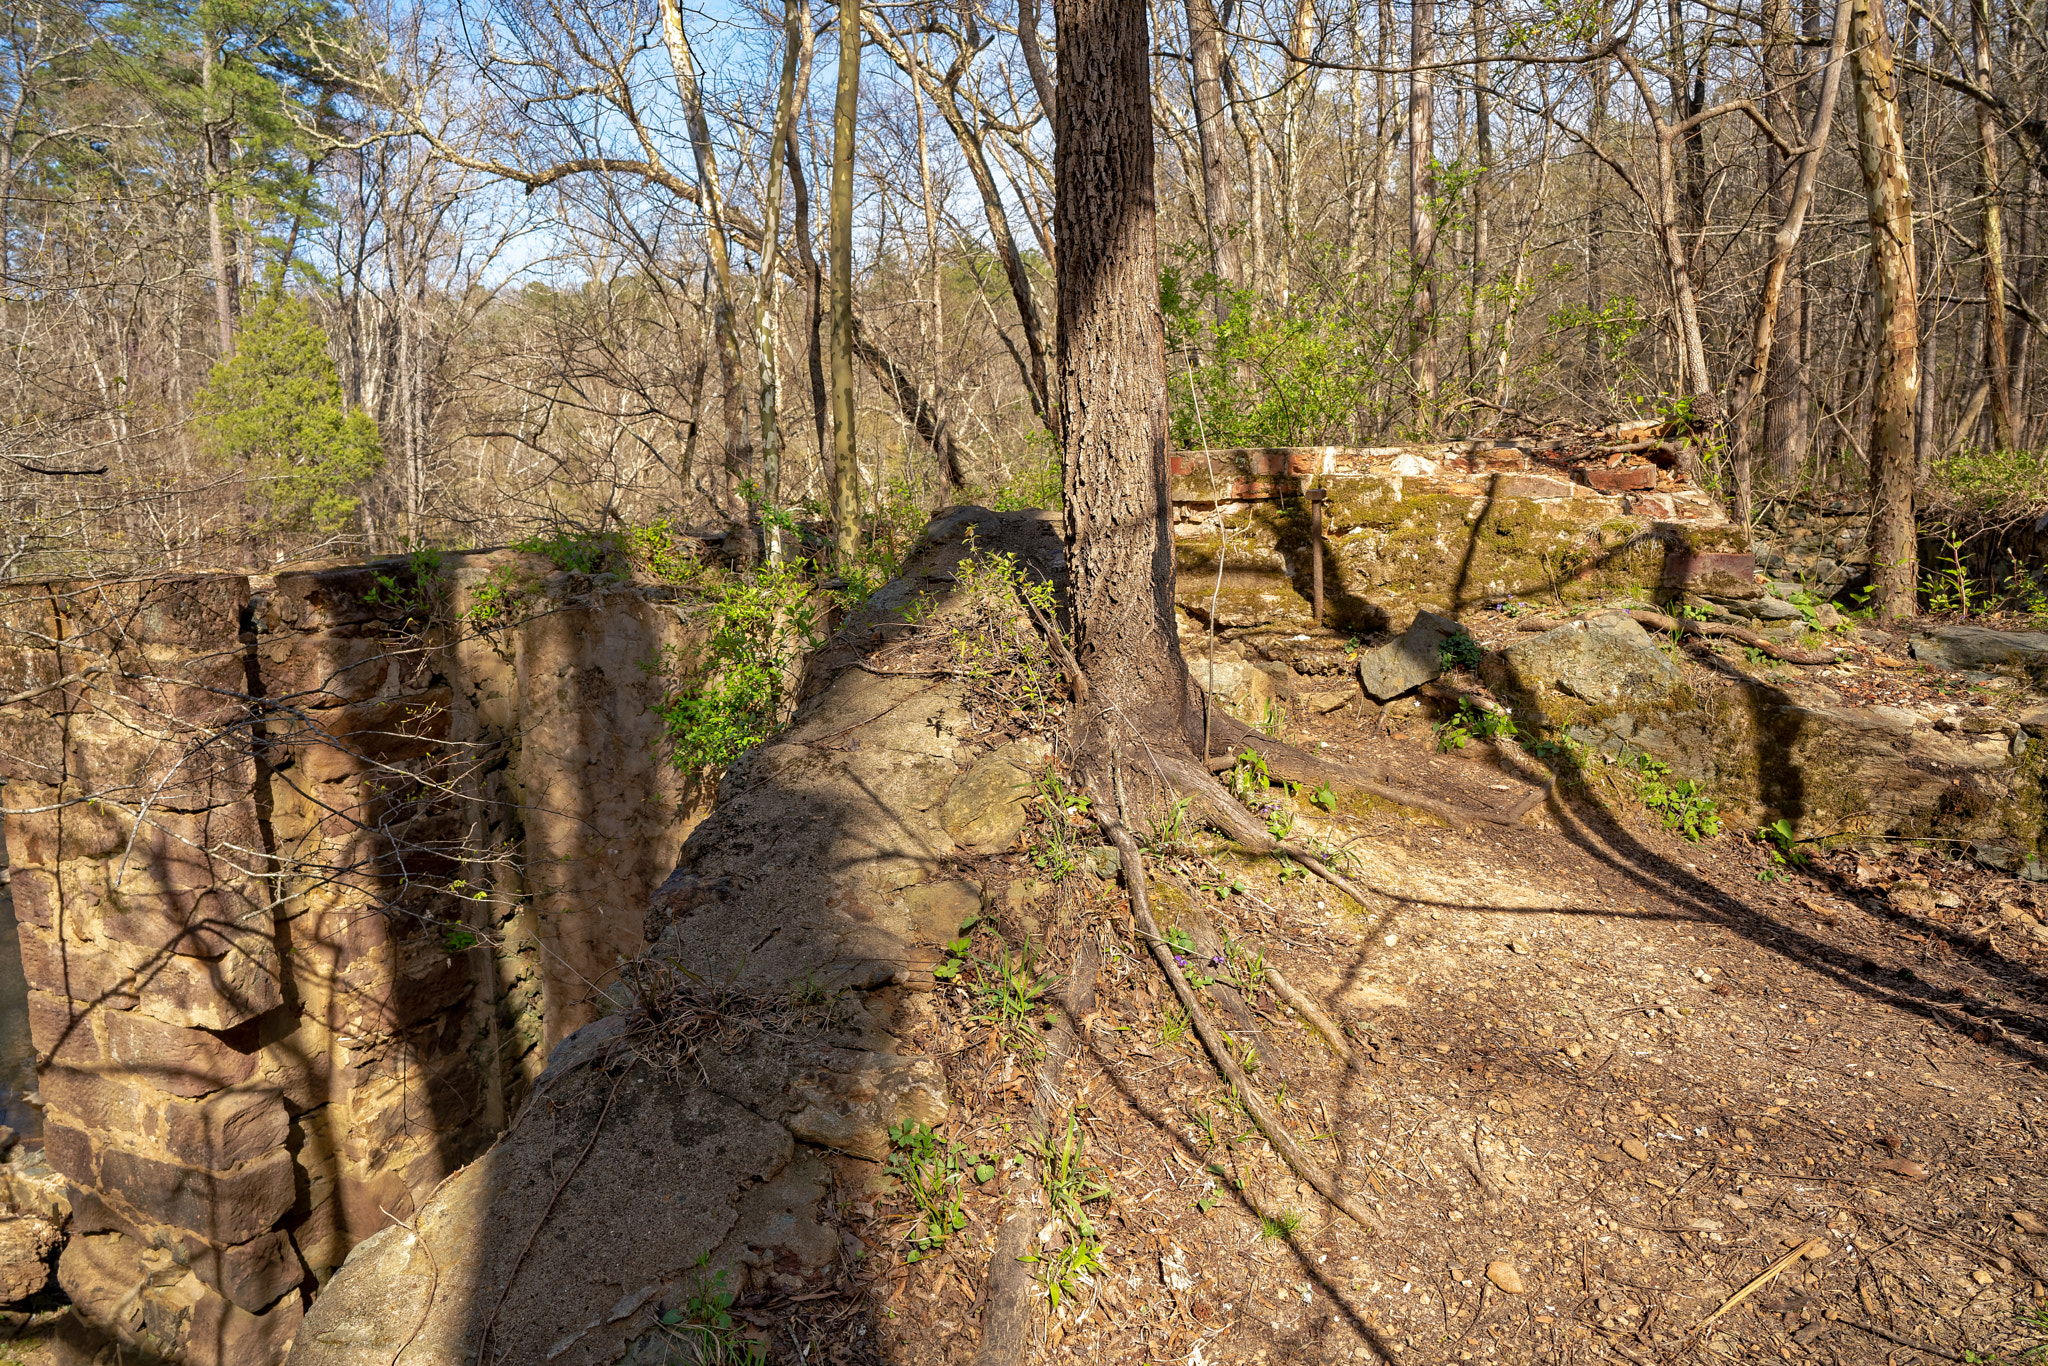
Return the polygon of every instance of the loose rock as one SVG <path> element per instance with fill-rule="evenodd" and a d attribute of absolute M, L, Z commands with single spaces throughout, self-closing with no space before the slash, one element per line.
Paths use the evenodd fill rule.
<path fill-rule="evenodd" d="M 1486 1269 L 1486 1277 L 1499 1289 L 1505 1293 L 1518 1295 L 1524 1293 L 1524 1284 L 1516 1268 L 1510 1263 L 1503 1261 L 1496 1261 L 1489 1264 Z"/>

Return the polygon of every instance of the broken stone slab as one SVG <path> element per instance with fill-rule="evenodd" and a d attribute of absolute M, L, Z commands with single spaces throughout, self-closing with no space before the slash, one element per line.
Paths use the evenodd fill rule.
<path fill-rule="evenodd" d="M 1766 623 L 1800 621 L 1804 615 L 1798 607 L 1780 597 L 1765 595 L 1747 600 L 1722 598 L 1721 602 L 1730 612 Z"/>
<path fill-rule="evenodd" d="M 1446 640 L 1465 631 L 1457 622 L 1433 612 L 1419 610 L 1401 637 L 1361 654 L 1358 664 L 1358 678 L 1366 693 L 1376 701 L 1387 702 L 1439 677 L 1444 670 L 1440 650 Z"/>
<path fill-rule="evenodd" d="M 1597 708 L 1626 704 L 1639 716 L 1668 704 L 1685 685 L 1683 674 L 1640 625 L 1624 611 L 1611 611 L 1546 632 L 1501 651 L 1494 669 L 1509 690 L 1531 695 L 1540 707 L 1547 692 L 1561 693 Z"/>
<path fill-rule="evenodd" d="M 1999 631 L 1982 627 L 1955 624 L 1913 638 L 1909 646 L 1914 659 L 1943 668 L 1962 671 L 2008 669 L 2018 669 L 2038 681 L 2048 680 L 2048 633 Z"/>
<path fill-rule="evenodd" d="M 1037 774 L 1049 758 L 1049 749 L 1043 741 L 1025 739 L 1011 742 L 977 759 L 950 787 L 938 810 L 941 823 L 953 840 L 976 853 L 991 854 L 1009 850 L 1023 830 Z"/>

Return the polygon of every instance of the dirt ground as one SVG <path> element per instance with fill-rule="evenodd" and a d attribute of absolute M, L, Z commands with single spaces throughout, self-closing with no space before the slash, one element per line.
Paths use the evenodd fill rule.
<path fill-rule="evenodd" d="M 1215 988 L 1208 1009 L 1263 1061 L 1253 1078 L 1303 1143 L 1385 1226 L 1377 1237 L 1330 1208 L 1277 1159 L 1229 1094 L 1134 934 L 1122 891 L 1085 869 L 1048 885 L 1049 825 L 1026 832 L 1031 852 L 962 866 L 995 904 L 954 981 L 904 999 L 901 1032 L 944 1060 L 958 1102 L 942 1138 L 995 1158 L 1018 1153 L 1034 1094 L 1031 1032 L 993 1026 L 995 961 L 1030 941 L 1049 1002 L 1083 943 L 1101 952 L 1095 1009 L 1078 1021 L 1084 1046 L 1047 1089 L 1087 1139 L 1076 1177 L 1101 1244 L 1100 1271 L 1071 1278 L 1058 1311 L 1039 1315 L 1038 1359 L 1116 1362 L 1810 1360 L 1841 1363 L 2016 1362 L 2048 1357 L 2048 950 L 2024 931 L 2048 899 L 2032 885 L 1922 852 L 1838 852 L 1786 869 L 1740 832 L 1689 845 L 1622 801 L 1611 816 L 1582 795 L 1558 798 L 1521 828 L 1454 828 L 1385 805 L 1291 800 L 1296 835 L 1339 846 L 1373 904 L 1361 910 L 1320 881 L 1198 838 L 1155 859 L 1154 898 L 1223 937 L 1222 979 L 1256 952 L 1341 1021 L 1355 1053 L 1349 1066 L 1266 990 L 1247 991 L 1249 1031 Z M 1011 1163 L 957 1182 L 966 1223 L 941 1249 L 910 1261 L 911 1200 L 884 1179 L 847 1186 L 850 1279 L 868 1290 L 868 1308 L 808 1360 L 972 1361 L 992 1240 Z M 1288 731 L 1289 740 L 1386 769 L 1397 781 L 1464 805 L 1506 809 L 1539 770 L 1509 744 L 1435 755 L 1426 725 L 1391 727 L 1341 712 Z M 1040 1239 L 1043 1277 L 1073 1228 L 1049 1213 Z"/>

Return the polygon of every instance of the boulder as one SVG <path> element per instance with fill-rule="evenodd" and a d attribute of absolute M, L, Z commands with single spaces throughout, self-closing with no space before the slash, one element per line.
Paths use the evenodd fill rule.
<path fill-rule="evenodd" d="M 1914 659 L 1943 668 L 1958 670 L 2017 669 L 2038 680 L 2048 680 L 2048 633 L 1999 631 L 1977 626 L 1959 625 L 1943 627 L 1913 639 L 1909 646 Z"/>
<path fill-rule="evenodd" d="M 1367 694 L 1377 701 L 1387 702 L 1437 678 L 1443 671 L 1440 648 L 1449 637 L 1463 633 L 1463 628 L 1450 619 L 1426 610 L 1418 612 L 1401 637 L 1361 654 L 1358 664 L 1359 681 Z"/>
<path fill-rule="evenodd" d="M 1602 709 L 1626 703 L 1638 715 L 1664 708 L 1684 685 L 1683 673 L 1627 612 L 1613 611 L 1561 627 L 1516 644 L 1501 653 L 1497 668 L 1509 690 L 1531 694 L 1540 706 L 1546 693 L 1557 692 Z"/>

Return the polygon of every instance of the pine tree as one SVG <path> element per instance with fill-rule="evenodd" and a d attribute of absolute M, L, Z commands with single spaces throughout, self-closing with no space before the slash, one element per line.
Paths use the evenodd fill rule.
<path fill-rule="evenodd" d="M 383 467 L 384 456 L 375 421 L 364 412 L 345 409 L 340 381 L 322 330 L 304 302 L 272 293 L 247 313 L 237 332 L 232 357 L 216 366 L 194 405 L 203 450 L 213 459 L 242 469 L 255 484 L 268 529 L 333 531 L 344 525 L 358 508 L 360 486 Z"/>

